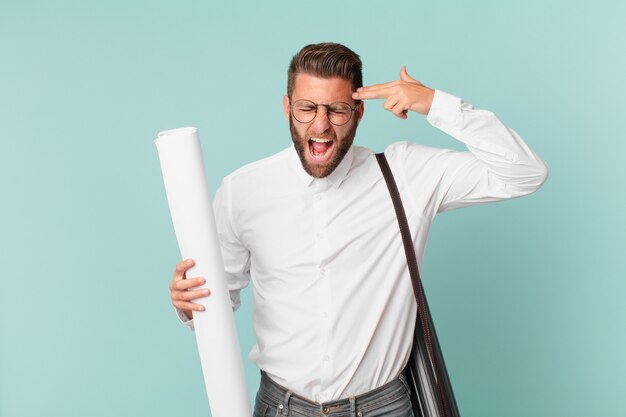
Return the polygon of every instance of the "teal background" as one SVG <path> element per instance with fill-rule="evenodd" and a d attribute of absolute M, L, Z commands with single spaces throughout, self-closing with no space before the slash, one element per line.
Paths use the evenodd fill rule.
<path fill-rule="evenodd" d="M 307 42 L 342 41 L 362 56 L 366 85 L 397 79 L 401 65 L 426 85 L 450 92 L 481 108 L 490 109 L 516 130 L 550 167 L 550 178 L 541 190 L 525 198 L 441 214 L 433 225 L 423 268 L 426 289 L 460 410 L 464 417 L 626 416 L 626 265 L 626 201 L 624 194 L 626 140 L 623 130 L 626 63 L 626 10 L 623 2 L 463 1 L 438 2 L 406 1 L 364 3 L 355 1 L 281 2 L 54 1 L 42 2 L 0 0 L 0 228 L 0 417 L 77 416 L 208 416 L 209 412 L 193 334 L 180 325 L 170 306 L 168 285 L 179 254 L 169 215 L 154 140 L 159 130 L 191 125 L 199 127 L 212 191 L 222 177 L 243 164 L 277 152 L 291 143 L 281 106 L 289 58 Z M 413 114 L 406 122 L 394 117 L 378 102 L 368 102 L 356 142 L 380 151 L 393 140 L 408 139 L 433 146 L 463 149 L 463 145 L 430 126 L 422 115 Z M 251 324 L 250 288 L 236 316 L 251 396 L 255 394 L 260 374 L 246 358 L 254 340 Z"/>

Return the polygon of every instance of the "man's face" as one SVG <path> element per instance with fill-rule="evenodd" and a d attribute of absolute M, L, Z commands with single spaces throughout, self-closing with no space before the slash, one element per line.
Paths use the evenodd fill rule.
<path fill-rule="evenodd" d="M 341 126 L 336 126 L 330 123 L 324 107 L 319 107 L 316 117 L 310 123 L 301 123 L 293 118 L 290 111 L 289 100 L 286 95 L 283 100 L 285 114 L 289 122 L 292 139 L 304 169 L 310 175 L 317 178 L 327 177 L 339 164 L 351 146 L 355 135 L 358 123 L 363 114 L 363 107 L 361 103 L 348 123 Z M 354 107 L 354 101 L 351 97 L 353 91 L 350 80 L 341 78 L 321 78 L 306 74 L 298 74 L 295 79 L 294 88 L 292 95 L 292 103 L 301 99 L 306 99 L 318 104 L 328 104 L 336 102 L 344 102 Z"/>

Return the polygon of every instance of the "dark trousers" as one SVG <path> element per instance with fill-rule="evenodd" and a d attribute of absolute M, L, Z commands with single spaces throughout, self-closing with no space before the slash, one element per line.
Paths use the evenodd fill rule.
<path fill-rule="evenodd" d="M 403 374 L 396 379 L 382 386 L 358 396 L 319 404 L 308 400 L 293 393 L 275 382 L 262 371 L 261 383 L 256 398 L 253 417 L 284 417 L 288 416 L 295 417 L 376 417 L 380 416 L 395 417 L 412 417 L 412 411 L 408 385 Z"/>

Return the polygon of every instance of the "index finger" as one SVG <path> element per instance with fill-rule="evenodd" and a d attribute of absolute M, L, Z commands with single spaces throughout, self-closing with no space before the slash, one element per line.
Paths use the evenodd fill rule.
<path fill-rule="evenodd" d="M 395 85 L 394 81 L 389 83 L 379 84 L 365 87 L 361 87 L 356 91 L 352 94 L 352 98 L 356 100 L 363 99 L 369 99 L 388 98 L 392 93 L 392 89 Z"/>
<path fill-rule="evenodd" d="M 399 84 L 399 80 L 395 80 L 383 83 L 373 84 L 369 86 L 363 86 L 359 87 L 356 91 L 358 92 L 365 91 L 369 91 L 383 89 L 395 86 Z"/>
<path fill-rule="evenodd" d="M 379 90 L 381 91 L 361 92 L 354 92 L 351 97 L 355 100 L 376 99 L 385 99 L 390 97 L 391 95 L 390 91 L 383 90 Z"/>

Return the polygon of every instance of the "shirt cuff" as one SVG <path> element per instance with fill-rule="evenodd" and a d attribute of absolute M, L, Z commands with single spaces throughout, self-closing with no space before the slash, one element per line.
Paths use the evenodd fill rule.
<path fill-rule="evenodd" d="M 186 326 L 189 330 L 194 331 L 194 324 L 193 319 L 188 318 L 186 314 L 181 310 L 175 307 L 175 311 L 181 323 Z"/>
<path fill-rule="evenodd" d="M 436 89 L 434 95 L 431 107 L 427 116 L 427 119 L 430 124 L 443 130 L 450 129 L 458 124 L 461 111 L 462 99 L 451 94 Z"/>

